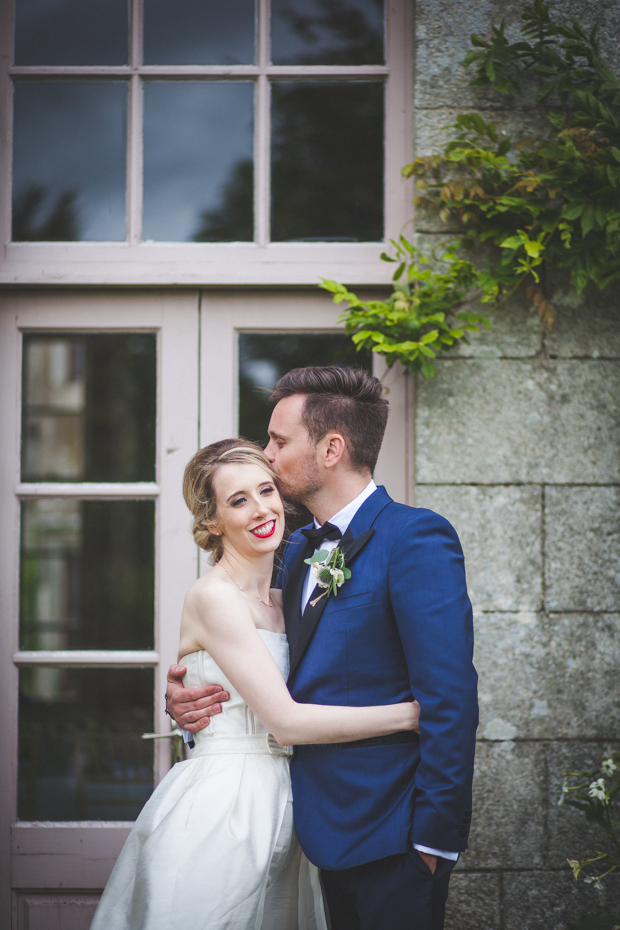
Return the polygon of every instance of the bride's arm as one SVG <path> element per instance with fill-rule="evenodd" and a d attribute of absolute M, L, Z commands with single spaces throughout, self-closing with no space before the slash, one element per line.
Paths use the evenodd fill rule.
<path fill-rule="evenodd" d="M 400 730 L 413 730 L 417 723 L 417 713 L 412 703 L 365 707 L 350 707 L 296 703 L 292 698 L 274 660 L 256 630 L 248 607 L 243 598 L 227 584 L 213 581 L 210 585 L 189 591 L 184 610 L 198 641 L 210 654 L 249 706 L 281 745 L 313 743 L 343 742 L 390 734 Z"/>

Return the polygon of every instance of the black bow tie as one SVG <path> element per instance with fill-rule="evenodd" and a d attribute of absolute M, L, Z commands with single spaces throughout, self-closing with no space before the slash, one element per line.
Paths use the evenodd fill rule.
<path fill-rule="evenodd" d="M 324 539 L 337 540 L 342 537 L 342 533 L 338 527 L 326 521 L 319 529 L 314 528 L 310 529 L 302 529 L 301 532 L 309 541 L 313 543 L 315 549 L 320 549 L 322 543 Z"/>

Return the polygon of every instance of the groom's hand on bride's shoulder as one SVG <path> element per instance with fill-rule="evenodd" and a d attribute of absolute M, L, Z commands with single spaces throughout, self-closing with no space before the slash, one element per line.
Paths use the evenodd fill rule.
<path fill-rule="evenodd" d="M 209 723 L 210 717 L 222 711 L 222 703 L 229 699 L 229 694 L 216 684 L 193 688 L 184 688 L 182 680 L 187 670 L 184 666 L 172 665 L 169 670 L 167 678 L 166 697 L 166 706 L 169 714 L 181 728 L 190 732 L 196 732 L 205 728 Z"/>

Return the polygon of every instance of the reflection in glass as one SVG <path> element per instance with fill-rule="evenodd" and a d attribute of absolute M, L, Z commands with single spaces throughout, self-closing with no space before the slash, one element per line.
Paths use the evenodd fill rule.
<path fill-rule="evenodd" d="M 127 63 L 128 39 L 128 0 L 98 0 L 91 2 L 79 0 L 15 0 L 15 65 L 121 65 Z"/>
<path fill-rule="evenodd" d="M 268 398 L 268 392 L 282 375 L 293 368 L 320 365 L 360 368 L 372 372 L 372 358 L 367 351 L 357 352 L 350 338 L 343 333 L 239 333 L 239 434 L 244 437 L 262 443 L 266 442 L 268 425 L 273 407 Z"/>
<path fill-rule="evenodd" d="M 123 82 L 17 81 L 14 88 L 13 235 L 13 241 L 121 240 L 125 238 L 125 180 L 127 85 Z"/>
<path fill-rule="evenodd" d="M 18 819 L 23 820 L 59 821 L 78 820 L 134 820 L 153 790 L 153 741 L 141 740 L 141 733 L 153 729 L 153 671 L 140 669 L 94 669 L 28 668 L 20 670 L 18 791 Z"/>
<path fill-rule="evenodd" d="M 274 241 L 304 239 L 325 239 L 349 241 L 380 241 L 383 236 L 383 84 L 367 82 L 325 83 L 284 83 L 272 85 L 272 237 Z"/>
<path fill-rule="evenodd" d="M 172 3 L 168 0 L 144 0 L 144 60 L 146 64 L 250 64 L 254 62 L 254 46 L 255 24 L 254 0 L 228 0 L 224 3 L 219 0 L 185 0 L 179 3 Z"/>
<path fill-rule="evenodd" d="M 149 82 L 145 85 L 144 106 L 144 238 L 161 241 L 251 241 L 253 237 L 253 205 L 251 185 L 253 153 L 253 84 L 249 82 Z M 236 207 L 223 220 L 218 211 L 222 202 L 233 198 Z M 240 171 L 244 182 L 239 188 L 238 177 Z"/>
<path fill-rule="evenodd" d="M 384 62 L 384 0 L 271 0 L 271 56 L 273 64 L 380 64 Z"/>
<path fill-rule="evenodd" d="M 148 333 L 53 335 L 32 334 L 24 336 L 23 351 L 22 481 L 152 481 L 155 477 L 156 336 Z"/>
<path fill-rule="evenodd" d="M 20 649 L 32 650 L 87 649 L 153 649 L 154 589 L 154 501 L 134 500 L 100 501 L 46 498 L 24 501 L 22 505 L 20 603 Z"/>

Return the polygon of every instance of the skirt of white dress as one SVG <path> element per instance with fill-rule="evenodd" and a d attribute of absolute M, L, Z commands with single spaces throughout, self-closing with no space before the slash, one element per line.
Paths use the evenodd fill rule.
<path fill-rule="evenodd" d="M 243 752 L 241 744 L 236 752 L 208 752 L 176 765 L 164 778 L 141 812 L 117 861 L 94 918 L 90 930 L 304 930 L 327 930 L 317 869 L 303 855 L 294 831 L 288 757 L 263 750 Z"/>

